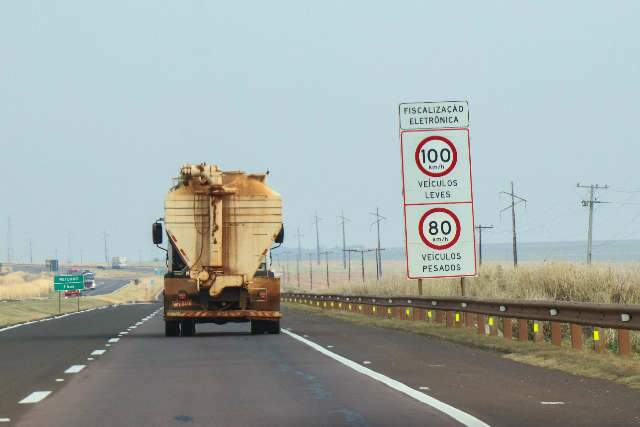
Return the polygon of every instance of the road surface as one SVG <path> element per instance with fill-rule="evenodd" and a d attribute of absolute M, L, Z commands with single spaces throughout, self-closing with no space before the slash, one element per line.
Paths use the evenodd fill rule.
<path fill-rule="evenodd" d="M 496 426 L 639 425 L 640 393 L 610 382 L 588 379 L 512 362 L 492 353 L 407 333 L 356 325 L 321 316 L 285 309 L 284 332 L 280 335 L 249 336 L 247 324 L 199 325 L 198 336 L 187 338 L 164 338 L 159 304 L 144 304 L 98 310 L 0 332 L 0 377 L 9 379 L 0 386 L 0 419 L 8 417 L 10 426 L 126 426 L 130 425 L 207 426 L 244 426 L 257 425 L 300 426 L 331 425 L 370 426 L 385 425 L 420 426 L 492 425 Z M 76 373 L 63 373 L 74 365 L 86 365 Z"/>

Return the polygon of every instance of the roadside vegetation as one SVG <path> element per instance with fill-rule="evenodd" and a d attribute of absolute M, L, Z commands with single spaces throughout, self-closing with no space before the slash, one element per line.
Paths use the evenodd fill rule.
<path fill-rule="evenodd" d="M 588 265 L 580 263 L 562 262 L 521 263 L 517 269 L 506 263 L 485 263 L 479 270 L 478 276 L 465 278 L 466 295 L 474 297 L 526 300 L 549 300 L 625 304 L 640 304 L 640 263 L 607 263 Z M 418 296 L 418 281 L 406 279 L 403 261 L 384 262 L 384 274 L 381 280 L 375 279 L 375 266 L 367 266 L 365 281 L 363 283 L 359 264 L 352 263 L 351 281 L 340 263 L 330 263 L 330 287 L 326 286 L 326 276 L 323 263 L 320 267 L 315 264 L 313 292 L 357 295 L 408 296 Z M 424 279 L 423 284 L 423 296 L 460 296 L 460 279 Z M 297 287 L 295 264 L 289 270 L 289 277 L 285 284 L 286 289 L 292 291 L 310 291 L 308 269 L 301 270 L 301 287 Z"/>
<path fill-rule="evenodd" d="M 0 327 L 77 311 L 77 298 L 60 298 L 60 310 L 57 293 L 49 292 L 52 287 L 52 276 L 46 275 L 30 275 L 37 276 L 30 281 L 22 282 L 22 286 L 37 288 L 42 285 L 42 281 L 46 282 L 47 291 L 37 299 L 29 299 L 24 297 L 28 292 L 13 294 L 15 298 L 20 300 L 0 302 Z M 155 275 L 134 280 L 112 293 L 103 295 L 93 296 L 89 293 L 80 297 L 80 310 L 116 304 L 136 302 L 148 302 L 155 301 L 156 297 L 162 289 L 162 280 Z M 7 285 L 8 288 L 12 288 L 16 285 Z M 19 299 L 15 295 L 21 295 Z M 0 289 L 5 285 L 0 285 Z"/>

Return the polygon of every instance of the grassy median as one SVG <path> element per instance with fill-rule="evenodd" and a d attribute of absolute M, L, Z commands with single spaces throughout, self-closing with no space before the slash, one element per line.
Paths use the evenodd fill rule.
<path fill-rule="evenodd" d="M 78 298 L 60 298 L 60 311 L 57 294 L 37 299 L 28 299 L 17 301 L 0 302 L 0 327 L 53 316 L 77 311 L 78 305 Z M 154 277 L 142 277 L 137 282 L 134 280 L 110 294 L 95 296 L 88 295 L 80 297 L 80 310 L 99 307 L 113 304 L 135 302 L 152 302 L 162 289 L 162 280 Z"/>
<path fill-rule="evenodd" d="M 615 354 L 597 354 L 588 350 L 575 350 L 563 347 L 556 347 L 546 343 L 521 342 L 514 340 L 507 340 L 501 337 L 486 336 L 478 335 L 475 329 L 457 328 L 448 328 L 444 325 L 431 322 L 411 321 L 392 319 L 387 319 L 347 312 L 326 310 L 314 307 L 293 303 L 282 303 L 288 308 L 299 311 L 327 316 L 332 318 L 357 324 L 398 330 L 442 339 L 448 341 L 503 353 L 503 357 L 519 362 L 546 368 L 555 369 L 572 374 L 588 377 L 609 380 L 635 388 L 640 390 L 640 357 L 636 354 L 630 357 L 621 357 Z"/>

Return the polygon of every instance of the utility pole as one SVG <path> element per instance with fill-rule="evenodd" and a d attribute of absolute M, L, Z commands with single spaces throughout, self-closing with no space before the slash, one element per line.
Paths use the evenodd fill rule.
<path fill-rule="evenodd" d="M 479 225 L 475 227 L 478 231 L 479 237 L 479 266 L 483 265 L 482 264 L 483 257 L 482 246 L 482 231 L 485 230 L 489 230 L 494 228 L 494 225 L 488 226 Z"/>
<path fill-rule="evenodd" d="M 376 274 L 378 280 L 382 277 L 381 246 L 380 225 L 380 222 L 387 219 L 381 215 L 380 215 L 378 206 L 376 208 L 376 212 L 370 214 L 375 216 L 375 221 L 370 225 L 376 224 L 377 228 L 377 238 L 376 261 Z"/>
<path fill-rule="evenodd" d="M 343 253 L 344 251 L 347 255 L 348 261 L 348 281 L 350 281 L 351 277 L 351 252 L 354 252 L 351 250 L 343 249 Z"/>
<path fill-rule="evenodd" d="M 317 253 L 317 264 L 320 265 L 320 250 L 319 231 L 319 221 L 322 219 L 318 217 L 317 212 L 315 214 L 315 227 L 316 233 Z"/>
<path fill-rule="evenodd" d="M 28 244 L 29 242 L 29 254 L 30 264 L 33 264 L 33 256 L 32 243 L 32 239 L 29 239 Z"/>
<path fill-rule="evenodd" d="M 108 248 L 108 244 L 107 237 L 108 239 L 108 234 L 105 229 L 103 234 L 104 242 L 104 250 L 105 262 L 108 266 L 109 260 Z"/>
<path fill-rule="evenodd" d="M 310 291 L 314 290 L 313 289 L 313 270 L 312 255 L 313 254 L 309 253 L 309 266 L 310 284 Z"/>
<path fill-rule="evenodd" d="M 343 269 L 347 269 L 346 262 L 346 258 L 347 254 L 345 250 L 346 248 L 346 239 L 345 226 L 346 222 L 350 221 L 349 219 L 344 216 L 344 211 L 341 211 L 341 215 L 337 217 L 342 221 L 339 223 L 342 227 L 342 247 Z"/>
<path fill-rule="evenodd" d="M 511 183 L 511 193 L 501 192 L 501 194 L 505 194 L 511 197 L 511 204 L 507 207 L 501 210 L 500 212 L 511 209 L 512 216 L 513 252 L 513 257 L 514 267 L 517 267 L 517 240 L 516 225 L 515 206 L 521 203 L 526 203 L 526 199 L 518 196 L 514 193 L 514 185 L 512 180 Z"/>
<path fill-rule="evenodd" d="M 332 253 L 330 252 L 332 251 L 323 251 L 322 254 L 325 255 L 326 267 L 326 279 L 327 289 L 329 289 L 330 285 L 329 277 L 329 273 L 328 254 Z"/>
<path fill-rule="evenodd" d="M 589 200 L 582 200 L 582 207 L 589 207 L 588 227 L 587 246 L 587 264 L 591 264 L 592 258 L 592 242 L 593 220 L 593 215 L 594 205 L 600 203 L 606 203 L 601 201 L 594 197 L 596 190 L 601 190 L 608 189 L 608 185 L 582 185 L 578 183 L 576 188 L 584 188 L 589 189 Z"/>
<path fill-rule="evenodd" d="M 11 264 L 12 258 L 12 231 L 11 218 L 9 215 L 7 222 L 7 262 Z"/>
<path fill-rule="evenodd" d="M 301 249 L 301 237 L 304 235 L 300 233 L 300 229 L 298 226 L 296 237 L 297 235 L 298 243 L 297 253 L 296 260 L 296 267 L 297 283 L 297 287 L 300 288 L 300 271 Z"/>

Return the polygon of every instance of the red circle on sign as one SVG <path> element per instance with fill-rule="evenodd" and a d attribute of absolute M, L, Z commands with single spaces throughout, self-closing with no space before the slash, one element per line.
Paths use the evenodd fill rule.
<path fill-rule="evenodd" d="M 451 210 L 444 208 L 433 208 L 426 212 L 421 218 L 419 222 L 419 234 L 423 242 L 429 247 L 436 250 L 443 250 L 449 248 L 455 244 L 459 239 L 461 231 L 461 226 L 460 222 L 458 218 Z M 424 228 L 423 230 L 424 223 L 429 215 L 440 212 L 448 215 L 452 218 L 455 223 L 456 227 L 456 231 L 453 239 L 448 243 L 444 245 L 436 245 L 429 241 L 424 234 Z"/>
<path fill-rule="evenodd" d="M 432 177 L 440 177 L 445 175 L 452 171 L 455 166 L 457 162 L 457 152 L 453 143 L 448 139 L 444 137 L 438 135 L 434 135 L 426 138 L 421 141 L 418 145 L 415 152 L 415 161 L 419 169 L 425 174 Z M 452 160 L 450 166 L 446 169 L 444 171 L 435 173 L 427 171 L 422 164 L 419 157 L 421 149 L 431 141 L 440 141 L 448 145 L 451 150 L 452 154 Z"/>

